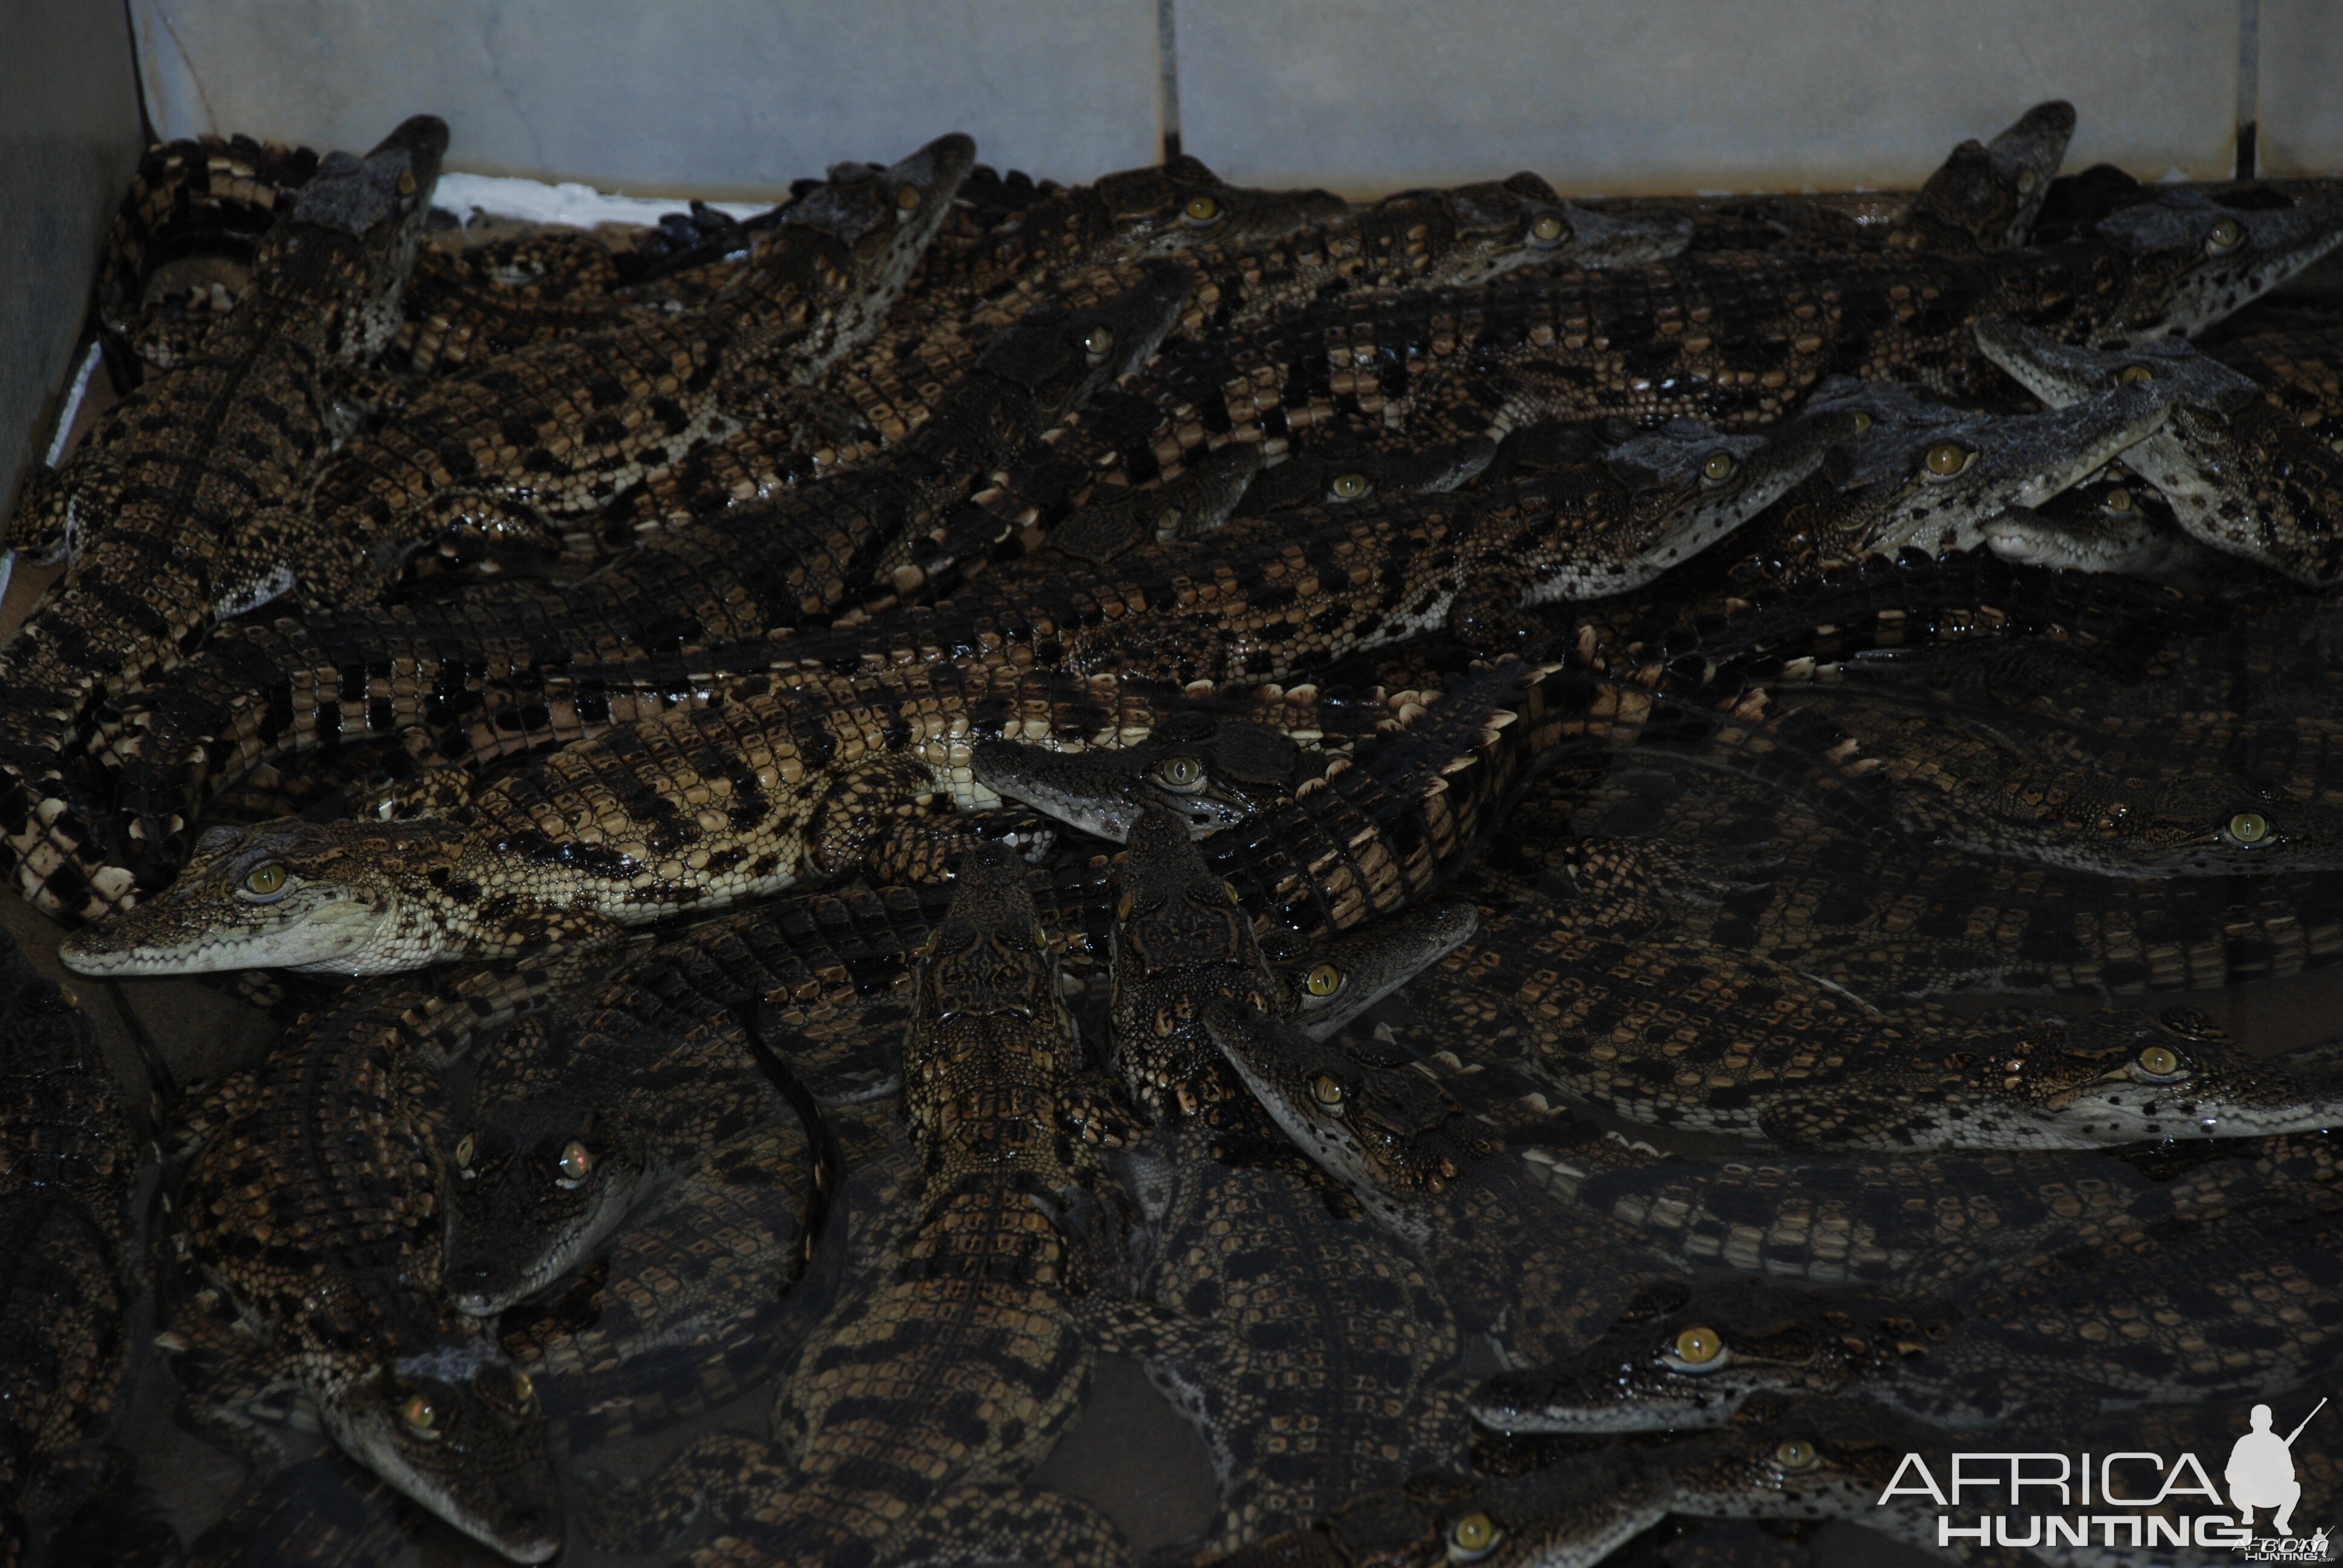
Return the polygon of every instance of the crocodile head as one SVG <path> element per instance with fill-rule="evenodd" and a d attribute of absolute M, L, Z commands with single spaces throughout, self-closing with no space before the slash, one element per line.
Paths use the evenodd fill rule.
<path fill-rule="evenodd" d="M 1273 243 L 1309 226 L 1337 222 L 1351 211 L 1348 202 L 1322 189 L 1268 190 L 1228 185 L 1193 158 L 1181 157 L 1158 169 L 1131 171 L 1098 183 L 1114 215 L 1111 231 L 1122 259 L 1178 256 L 1204 246 L 1242 248 Z"/>
<path fill-rule="evenodd" d="M 2216 549 L 2258 562 L 2307 583 L 2324 587 L 2343 574 L 2343 548 L 2334 519 L 2343 514 L 2343 458 L 2303 427 L 2295 410 L 2277 406 L 2252 379 L 2177 342 L 2147 341 L 2117 352 L 2064 345 L 2007 318 L 1987 318 L 1976 328 L 1984 354 L 2035 395 L 2054 405 L 2067 406 L 2131 382 L 2167 387 L 2174 397 L 2170 414 L 2158 432 L 2125 453 L 2124 464 L 2153 482 L 2188 533 Z"/>
<path fill-rule="evenodd" d="M 1554 527 L 1545 538 L 1524 541 L 1523 558 L 1531 581 L 1523 601 L 1529 606 L 1605 596 L 1634 588 L 1715 544 L 1815 471 L 1834 447 L 1857 434 L 1857 420 L 1848 412 L 1823 412 L 1756 435 L 1727 435 L 1691 418 L 1676 419 L 1614 444 L 1596 457 L 1558 468 L 1541 481 L 1554 500 Z"/>
<path fill-rule="evenodd" d="M 1314 1040 L 1327 1038 L 1471 937 L 1478 927 L 1481 913 L 1474 904 L 1441 899 L 1368 924 L 1321 939 L 1308 953 L 1290 962 L 1277 960 L 1289 980 L 1283 1014 L 1304 1034 Z"/>
<path fill-rule="evenodd" d="M 517 1563 L 544 1563 L 561 1552 L 564 1536 L 561 1494 L 547 1452 L 543 1411 L 529 1378 L 511 1362 L 492 1339 L 444 1334 L 387 1355 L 380 1363 L 355 1379 L 317 1391 L 321 1422 L 340 1446 L 390 1485 L 467 1534 Z"/>
<path fill-rule="evenodd" d="M 2048 193 L 2077 123 L 2072 105 L 2054 99 L 2036 106 L 1988 144 L 1964 141 L 1922 187 L 1886 238 L 1890 247 L 1926 249 L 1946 254 L 2000 249 L 2024 242 Z"/>
<path fill-rule="evenodd" d="M 1172 328 L 1196 281 L 1192 270 L 1179 263 L 1161 262 L 1143 266 L 1138 282 L 1099 305 L 1071 311 L 1047 307 L 998 335 L 978 357 L 978 367 L 1028 392 L 1045 420 L 1053 420 L 1147 362 Z"/>
<path fill-rule="evenodd" d="M 1892 553 L 1908 545 L 1930 550 L 1973 548 L 1983 540 L 1986 525 L 2011 507 L 2034 508 L 2096 472 L 2162 425 L 2175 399 L 2168 389 L 2144 383 L 2117 386 L 2077 406 L 2022 416 L 1994 417 L 1944 404 L 1901 385 L 1845 381 L 1825 387 L 1809 407 L 1844 412 L 1858 419 L 1862 430 L 1832 455 L 1826 471 L 1832 491 L 1809 529 L 1834 542 L 1831 554 Z"/>
<path fill-rule="evenodd" d="M 2169 503 L 2147 481 L 2123 477 L 2099 478 L 2076 487 L 2039 507 L 2013 507 L 1984 523 L 1981 530 L 1986 546 L 2003 558 L 2044 568 L 2124 574 L 2161 581 L 2184 589 L 2195 589 L 2218 575 L 2229 563 L 2183 531 Z"/>
<path fill-rule="evenodd" d="M 1309 753 L 1286 736 L 1267 726 L 1177 709 L 1165 717 L 1144 741 L 1120 748 L 1060 753 L 1006 739 L 984 742 L 972 749 L 970 767 L 975 779 L 993 790 L 1100 837 L 1124 842 L 1141 814 L 1151 809 L 1177 815 L 1198 838 L 1248 819 L 1258 812 L 1288 799 L 1304 779 L 1314 775 Z"/>
<path fill-rule="evenodd" d="M 1396 194 L 1353 215 L 1361 249 L 1421 250 L 1425 231 L 1443 232 L 1446 240 L 1410 278 L 1411 286 L 1473 286 L 1525 266 L 1547 265 L 1595 268 L 1660 261 L 1684 251 L 1694 228 L 1689 214 L 1605 214 L 1565 203 L 1543 178 L 1525 170 L 1504 180 Z"/>
<path fill-rule="evenodd" d="M 1795 1520 L 1868 1519 L 1910 1452 L 1928 1446 L 1931 1429 L 1874 1404 L 1860 1401 L 1763 1397 L 1752 1400 L 1724 1432 L 1666 1443 L 1653 1452 L 1653 1460 L 1668 1473 L 1677 1511 L 1702 1516 Z M 1933 1508 L 1926 1524 L 1933 1543 Z"/>
<path fill-rule="evenodd" d="M 1467 1402 L 1475 1422 L 1500 1432 L 1595 1434 L 1724 1426 L 1751 1396 L 1763 1392 L 1827 1395 L 1926 1355 L 1928 1345 L 1952 1332 L 1959 1314 L 1937 1303 L 1853 1294 L 1802 1296 L 1746 1281 L 1668 1292 L 1682 1299 L 1669 1310 L 1634 1312 L 1571 1360 L 1547 1367 L 1500 1373 L 1476 1387 Z"/>
<path fill-rule="evenodd" d="M 430 199 L 448 143 L 448 127 L 435 116 L 416 116 L 405 121 L 362 159 L 342 151 L 327 154 L 284 216 L 265 234 L 256 252 L 255 275 L 303 263 L 321 252 L 344 256 L 340 270 L 352 290 L 327 327 L 329 356 L 346 364 L 369 358 L 385 348 L 403 321 L 398 306 L 430 208 Z"/>
<path fill-rule="evenodd" d="M 2127 263 L 2121 296 L 2102 317 L 2094 341 L 2107 347 L 2157 336 L 2192 337 L 2300 273 L 2343 242 L 2343 195 L 2305 196 L 2285 206 L 2225 206 L 2197 192 L 2167 190 L 2099 220 L 2093 238 L 2120 253 Z"/>
<path fill-rule="evenodd" d="M 1258 446 L 1233 443 L 1187 463 L 1181 473 L 1153 488 L 1101 487 L 1082 508 L 1050 532 L 1048 548 L 1059 556 L 1101 567 L 1135 549 L 1176 538 L 1201 537 L 1220 528 L 1234 513 L 1261 467 Z"/>
<path fill-rule="evenodd" d="M 1242 1087 L 1223 1067 L 1205 1025 L 1205 1010 L 1218 998 L 1263 1011 L 1274 1007 L 1282 989 L 1264 959 L 1252 922 L 1229 885 L 1213 876 L 1191 839 L 1188 819 L 1166 808 L 1149 806 L 1131 824 L 1118 886 L 1109 1033 L 1108 1064 L 1151 1119 L 1211 1115 L 1222 1105 L 1245 1096 Z"/>
<path fill-rule="evenodd" d="M 664 1183 L 644 1140 L 613 1125 L 588 1102 L 534 1093 L 525 1100 L 484 1101 L 455 1147 L 446 1234 L 445 1289 L 456 1308 L 469 1316 L 488 1317 L 541 1292 L 582 1262 Z"/>
<path fill-rule="evenodd" d="M 2316 1131 L 2343 1121 L 2343 1086 L 2326 1074 L 2306 1075 L 2278 1063 L 2258 1060 L 2237 1049 L 2213 1020 L 2193 1009 L 2177 1006 L 2157 1015 L 2123 1011 L 2042 1020 L 1991 1050 L 2004 1099 L 2025 1121 L 2046 1122 L 2053 1139 L 2077 1148 L 2196 1137 L 2255 1137 Z"/>
<path fill-rule="evenodd" d="M 2343 865 L 2343 809 L 2324 799 L 2296 799 L 2286 785 L 2227 774 L 2142 779 L 2102 773 L 2056 758 L 2012 766 L 2004 797 L 1963 802 L 1940 814 L 1935 803 L 1921 803 L 1919 824 L 1936 841 L 1981 853 L 2006 855 L 2100 875 L 2190 878 L 2336 869 Z"/>
<path fill-rule="evenodd" d="M 1344 507 L 1384 496 L 1451 492 L 1486 471 L 1498 452 L 1498 445 L 1485 437 L 1413 451 L 1341 453 L 1317 448 L 1263 471 L 1244 494 L 1242 513 L 1259 517 L 1292 506 Z"/>
<path fill-rule="evenodd" d="M 105 976 L 187 974 L 256 968 L 357 976 L 414 969 L 442 955 L 415 893 L 437 871 L 444 880 L 460 839 L 454 829 L 437 822 L 317 824 L 287 818 L 250 828 L 215 828 L 203 833 L 176 882 L 141 904 L 74 932 L 61 945 L 60 960 L 78 973 Z"/>
<path fill-rule="evenodd" d="M 881 314 L 904 287 L 952 206 L 953 198 L 974 165 L 975 145 L 970 136 L 953 132 L 931 141 L 895 165 L 843 164 L 831 167 L 825 181 L 782 212 L 780 226 L 822 230 L 841 241 L 852 256 L 855 273 L 869 285 L 874 313 Z"/>

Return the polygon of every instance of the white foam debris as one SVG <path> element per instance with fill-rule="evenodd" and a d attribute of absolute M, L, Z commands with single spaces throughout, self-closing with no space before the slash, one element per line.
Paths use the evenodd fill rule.
<path fill-rule="evenodd" d="M 689 198 L 635 196 L 604 192 L 579 182 L 549 183 L 520 177 L 443 173 L 435 188 L 434 204 L 468 224 L 475 214 L 587 229 L 602 223 L 652 225 L 664 214 L 688 210 Z M 768 211 L 773 204 L 710 202 L 704 205 L 740 220 Z"/>

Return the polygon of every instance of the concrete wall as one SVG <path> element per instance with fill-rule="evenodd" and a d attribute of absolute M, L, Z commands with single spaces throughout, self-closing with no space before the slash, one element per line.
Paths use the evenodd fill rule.
<path fill-rule="evenodd" d="M 27 463 L 39 460 L 47 407 L 63 380 L 85 317 L 98 246 L 142 146 L 137 106 L 124 15 L 106 0 L 0 0 L 0 508 L 5 508 Z"/>
<path fill-rule="evenodd" d="M 237 129 L 322 146 L 366 146 L 405 114 L 428 108 L 455 126 L 451 166 L 662 195 L 767 196 L 841 157 L 887 158 L 948 127 L 969 130 L 992 164 L 1071 180 L 1151 159 L 1168 130 L 1232 178 L 1324 184 L 1356 195 L 1532 166 L 1566 190 L 1586 193 L 1910 186 L 1961 136 L 1991 133 L 2039 97 L 2066 95 L 2081 110 L 2074 157 L 2117 162 L 2144 176 L 2226 177 L 2235 167 L 2235 125 L 2258 114 L 2273 169 L 2343 171 L 2343 16 L 2329 0 L 909 0 L 885 5 L 765 0 L 130 0 L 152 117 L 165 136 Z"/>

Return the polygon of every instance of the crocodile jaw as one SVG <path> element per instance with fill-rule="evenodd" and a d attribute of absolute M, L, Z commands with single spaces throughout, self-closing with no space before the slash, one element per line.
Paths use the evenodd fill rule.
<path fill-rule="evenodd" d="M 266 920 L 254 920 L 248 910 L 216 910 L 202 895 L 175 899 L 175 890 L 69 935 L 58 950 L 61 962 L 75 972 L 94 977 L 168 976 L 262 968 L 356 976 L 395 972 L 424 962 L 400 951 L 402 944 L 384 939 L 401 923 L 395 907 L 387 909 L 335 890 L 316 890 L 321 896 L 294 897 L 267 909 Z"/>

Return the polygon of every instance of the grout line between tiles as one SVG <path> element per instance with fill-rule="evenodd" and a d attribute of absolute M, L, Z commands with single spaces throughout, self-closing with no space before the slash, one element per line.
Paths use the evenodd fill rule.
<path fill-rule="evenodd" d="M 1160 107 L 1161 129 L 1161 157 L 1165 163 L 1179 156 L 1182 150 L 1179 97 L 1175 0 L 1157 0 L 1160 75 Z M 2246 5 L 2251 5 L 2255 0 L 2245 0 Z"/>

